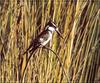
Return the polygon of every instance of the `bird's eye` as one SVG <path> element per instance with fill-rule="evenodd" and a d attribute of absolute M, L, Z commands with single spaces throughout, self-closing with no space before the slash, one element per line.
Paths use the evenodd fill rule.
<path fill-rule="evenodd" d="M 48 29 L 50 27 L 48 26 L 47 25 L 45 29 Z"/>

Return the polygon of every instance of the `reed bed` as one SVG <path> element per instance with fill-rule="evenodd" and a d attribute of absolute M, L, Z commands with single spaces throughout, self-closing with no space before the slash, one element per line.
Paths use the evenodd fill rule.
<path fill-rule="evenodd" d="M 72 83 L 77 83 L 75 82 L 82 83 L 99 83 L 100 81 L 100 1 L 98 0 L 45 0 L 0 0 L 0 83 L 12 83 L 18 82 L 33 83 L 66 83 L 70 81 Z M 53 53 L 49 50 L 41 48 L 39 48 L 31 58 L 28 64 L 26 69 L 22 80 L 20 82 L 20 79 L 23 73 L 28 55 L 22 55 L 28 47 L 30 45 L 31 39 L 34 39 L 40 32 L 44 30 L 45 25 L 50 18 L 51 20 L 55 22 L 58 27 L 64 38 L 65 39 L 61 39 L 56 33 L 53 36 L 52 44 L 51 49 L 58 55 L 61 60 L 66 73 L 66 76 L 63 72 L 62 66 L 60 64 L 54 53 Z M 21 60 L 23 58 L 23 62 L 20 66 Z M 50 43 L 46 46 L 50 47 Z"/>

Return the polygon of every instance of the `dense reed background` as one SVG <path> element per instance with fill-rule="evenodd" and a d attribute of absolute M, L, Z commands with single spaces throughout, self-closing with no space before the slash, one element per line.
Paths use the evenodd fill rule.
<path fill-rule="evenodd" d="M 68 79 L 66 79 L 66 77 L 63 72 L 61 65 L 60 65 L 58 60 L 54 54 L 46 49 L 39 48 L 35 54 L 31 58 L 29 62 L 23 78 L 23 82 L 29 82 L 36 83 L 34 82 L 45 83 L 64 83 L 70 81 L 74 83 L 78 82 L 81 83 L 85 83 L 89 82 L 94 83 L 92 82 L 99 83 L 100 81 L 100 1 L 98 0 L 67 0 L 0 0 L 0 83 L 13 82 L 19 82 L 20 75 L 22 75 L 24 67 L 25 67 L 26 63 L 27 55 L 22 55 L 22 54 L 28 47 L 32 38 L 34 38 L 43 30 L 45 25 L 49 19 L 49 18 L 53 20 L 57 25 L 64 38 L 64 39 L 59 38 L 59 36 L 55 33 L 53 37 L 52 46 L 51 48 L 57 53 L 61 60 L 65 70 Z M 20 60 L 23 59 L 23 62 L 21 66 L 20 64 Z"/>

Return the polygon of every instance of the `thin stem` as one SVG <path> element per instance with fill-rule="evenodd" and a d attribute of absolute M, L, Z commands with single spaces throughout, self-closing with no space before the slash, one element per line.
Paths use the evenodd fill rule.
<path fill-rule="evenodd" d="M 44 46 L 43 48 L 47 49 L 53 52 L 56 56 L 59 62 L 62 67 L 63 72 L 66 77 L 68 81 L 68 83 L 70 83 L 69 79 L 66 73 L 63 65 L 61 60 L 57 54 L 51 49 L 48 47 Z"/>

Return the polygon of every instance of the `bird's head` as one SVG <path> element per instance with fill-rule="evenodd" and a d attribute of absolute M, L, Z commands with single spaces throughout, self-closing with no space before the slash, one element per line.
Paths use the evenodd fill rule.
<path fill-rule="evenodd" d="M 58 28 L 54 22 L 50 21 L 46 24 L 46 29 L 52 32 L 53 34 L 53 32 L 57 32 L 58 35 L 62 38 L 63 38 L 61 34 L 58 29 Z"/>

